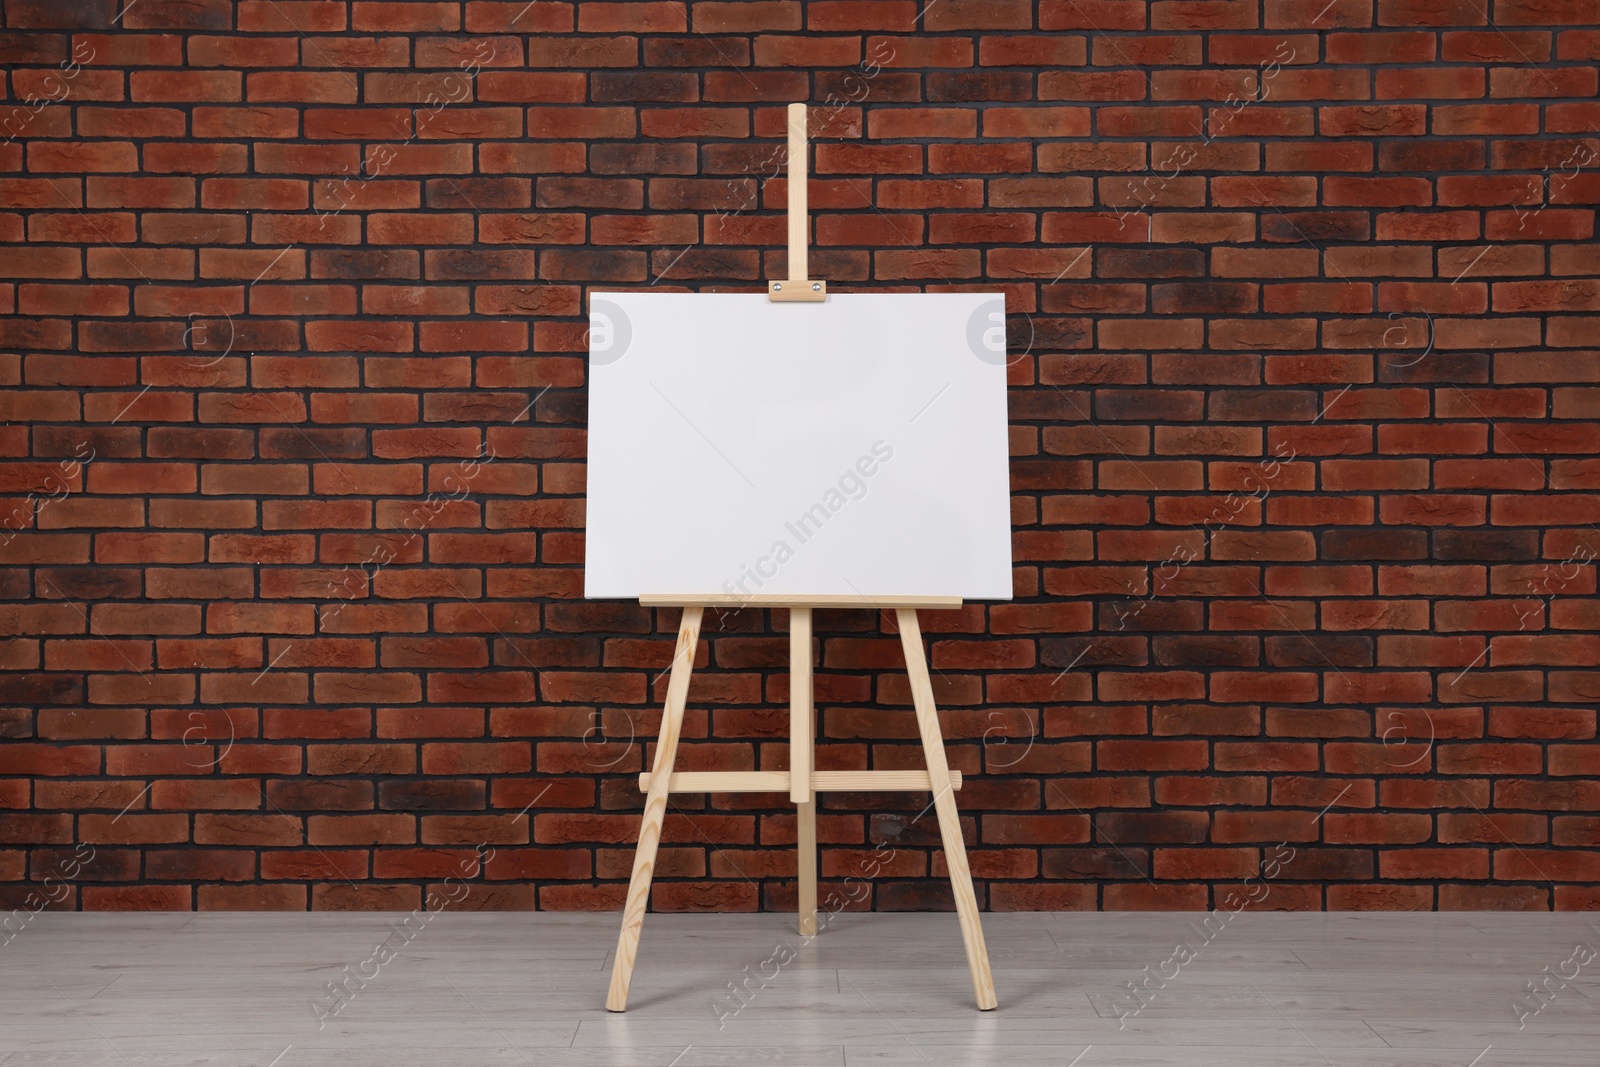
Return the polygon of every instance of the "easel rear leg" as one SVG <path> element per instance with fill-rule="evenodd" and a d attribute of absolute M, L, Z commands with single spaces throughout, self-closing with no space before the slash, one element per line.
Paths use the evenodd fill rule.
<path fill-rule="evenodd" d="M 812 608 L 796 606 L 790 608 L 790 747 L 791 801 L 797 805 L 798 901 L 798 931 L 801 936 L 816 935 L 817 882 L 816 804 L 811 782 L 814 765 L 814 720 L 812 686 Z"/>

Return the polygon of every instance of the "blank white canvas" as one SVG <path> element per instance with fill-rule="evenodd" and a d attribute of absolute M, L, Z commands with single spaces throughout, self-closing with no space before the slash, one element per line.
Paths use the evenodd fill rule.
<path fill-rule="evenodd" d="M 1003 294 L 995 293 L 829 295 L 824 303 L 773 303 L 763 294 L 595 293 L 591 301 L 585 596 L 631 598 L 646 594 L 957 596 L 969 599 L 1010 599 L 1012 584 Z"/>

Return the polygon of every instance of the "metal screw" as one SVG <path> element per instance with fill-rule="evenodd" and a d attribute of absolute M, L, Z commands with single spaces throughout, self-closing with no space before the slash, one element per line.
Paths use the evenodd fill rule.
<path fill-rule="evenodd" d="M 781 291 L 782 287 L 781 283 L 774 282 L 772 286 L 774 291 Z"/>
<path fill-rule="evenodd" d="M 812 290 L 816 292 L 820 292 L 822 287 L 820 283 L 814 283 L 812 286 Z"/>

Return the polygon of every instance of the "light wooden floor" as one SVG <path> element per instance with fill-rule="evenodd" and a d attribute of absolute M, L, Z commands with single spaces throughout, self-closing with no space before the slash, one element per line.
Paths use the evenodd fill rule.
<path fill-rule="evenodd" d="M 1595 1067 L 1600 1036 L 1600 957 L 1582 967 L 1570 985 L 1551 982 L 1542 1010 L 1518 1023 L 1513 1003 L 1537 1007 L 1525 984 L 1564 963 L 1578 944 L 1600 949 L 1600 916 L 1573 914 L 1240 914 L 1208 940 L 1198 914 L 990 914 L 983 916 L 1001 1004 L 998 1012 L 976 1013 L 954 914 L 841 915 L 813 944 L 803 945 L 784 915 L 650 915 L 627 1014 L 603 1010 L 617 919 L 613 914 L 444 913 L 397 933 L 400 915 L 370 913 L 38 914 L 0 948 L 0 1067 L 53 1064 L 81 1067 L 268 1067 L 459 1067 L 574 1064 L 634 1067 L 771 1064 L 843 1067 L 988 1064 L 1111 1067 L 1158 1064 L 1242 1067 Z M 312 1005 L 347 964 L 355 972 L 386 937 L 395 952 L 320 1030 Z M 1162 969 L 1180 940 L 1199 950 L 1141 1010 L 1119 1021 L 1135 1004 L 1123 983 Z M 727 987 L 742 978 L 752 992 L 741 1007 Z"/>

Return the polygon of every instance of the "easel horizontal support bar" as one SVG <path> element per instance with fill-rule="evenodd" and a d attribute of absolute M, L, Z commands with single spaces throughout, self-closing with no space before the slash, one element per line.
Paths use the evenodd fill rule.
<path fill-rule="evenodd" d="M 763 772 L 674 772 L 669 781 L 669 793 L 696 793 L 789 792 L 791 775 L 786 771 Z M 810 776 L 813 792 L 860 792 L 931 791 L 930 774 L 924 770 L 897 771 L 816 771 Z M 950 771 L 951 789 L 961 788 L 961 771 Z M 650 788 L 651 772 L 639 774 L 640 789 L 646 791 Z"/>
<path fill-rule="evenodd" d="M 785 595 L 702 594 L 687 595 L 672 594 L 645 594 L 639 596 L 639 604 L 648 607 L 687 607 L 758 608 L 825 607 L 874 609 L 883 608 L 917 608 L 936 609 L 959 608 L 963 603 L 962 597 L 925 596 Z"/>
<path fill-rule="evenodd" d="M 826 282 L 815 279 L 782 279 L 768 283 L 768 294 L 770 302 L 825 302 L 827 297 Z"/>

